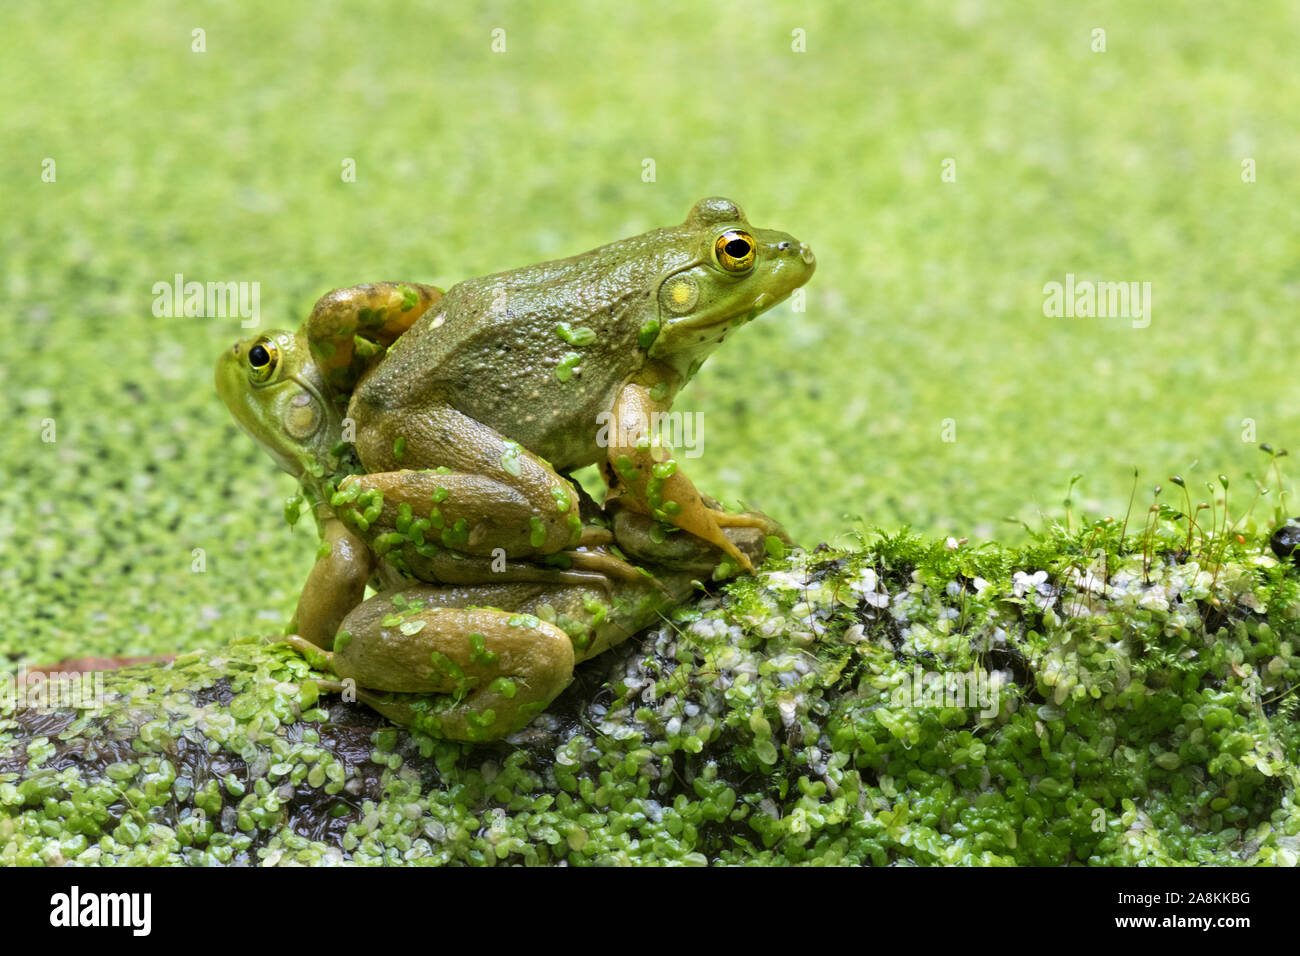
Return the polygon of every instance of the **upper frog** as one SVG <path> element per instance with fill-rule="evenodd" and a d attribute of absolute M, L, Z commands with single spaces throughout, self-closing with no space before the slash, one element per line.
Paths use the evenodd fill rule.
<path fill-rule="evenodd" d="M 579 255 L 459 282 L 414 323 L 354 394 L 348 413 L 372 438 L 372 455 L 361 453 L 368 470 L 379 470 L 375 446 L 392 444 L 410 420 L 405 415 L 442 401 L 538 454 L 563 471 L 598 462 L 605 450 L 597 446 L 597 414 L 612 410 L 620 389 L 649 366 L 656 366 L 657 393 L 667 405 L 730 332 L 786 298 L 814 273 L 812 250 L 785 232 L 751 227 L 741 209 L 728 199 L 710 198 L 696 203 L 683 223 L 615 242 Z"/>
<path fill-rule="evenodd" d="M 706 507 L 667 449 L 645 439 L 646 424 L 670 408 L 677 393 L 730 332 L 783 300 L 811 277 L 816 263 L 810 248 L 784 232 L 752 227 L 734 201 L 711 197 L 696 203 L 683 223 L 605 245 L 587 253 L 460 282 L 431 304 L 355 389 L 347 413 L 356 425 L 358 455 L 367 472 L 444 467 L 473 478 L 454 489 L 470 518 L 464 549 L 475 554 L 503 546 L 509 554 L 555 552 L 569 543 L 553 503 L 568 499 L 561 473 L 600 461 L 623 505 L 690 531 L 718 546 L 749 568 L 718 526 L 755 522 Z M 498 518 L 473 527 L 472 507 L 476 500 Z M 525 517 L 511 533 L 505 529 L 506 511 Z M 502 511 L 499 505 L 508 499 L 519 507 Z"/>

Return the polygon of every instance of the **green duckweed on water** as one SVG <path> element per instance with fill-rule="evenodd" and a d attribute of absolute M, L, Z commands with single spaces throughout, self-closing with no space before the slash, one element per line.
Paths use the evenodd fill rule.
<path fill-rule="evenodd" d="M 1169 548 L 1170 535 L 1121 538 L 1111 521 L 1070 533 L 1059 528 L 1019 551 L 897 533 L 850 551 L 794 551 L 679 612 L 674 619 L 582 667 L 574 685 L 527 729 L 504 743 L 474 746 L 447 743 L 386 724 L 366 708 L 318 692 L 309 664 L 288 648 L 250 636 L 211 652 L 109 673 L 102 713 L 6 711 L 0 730 L 0 863 L 161 864 L 408 863 L 449 864 L 1161 864 L 1294 865 L 1300 857 L 1295 709 L 1300 576 L 1247 536 L 1222 555 Z"/>

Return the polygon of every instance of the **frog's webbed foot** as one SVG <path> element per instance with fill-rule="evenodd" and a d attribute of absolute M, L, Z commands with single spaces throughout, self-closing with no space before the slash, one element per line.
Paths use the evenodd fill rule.
<path fill-rule="evenodd" d="M 569 550 L 560 553 L 564 558 L 568 560 L 572 567 L 591 571 L 625 581 L 637 581 L 645 577 L 645 573 L 638 567 L 614 555 L 604 551 Z"/>
<path fill-rule="evenodd" d="M 727 519 L 745 517 L 708 507 L 697 493 L 691 494 L 680 492 L 674 500 L 678 506 L 677 510 L 664 515 L 674 526 L 689 533 L 721 550 L 746 573 L 754 574 L 754 566 L 750 559 L 723 530 L 724 526 L 741 527 L 753 527 L 743 522 L 729 523 Z M 642 514 L 651 513 L 643 509 L 633 498 L 627 497 L 620 499 L 628 509 Z"/>
<path fill-rule="evenodd" d="M 788 545 L 793 545 L 793 541 L 780 523 L 761 512 L 751 511 L 736 513 L 725 512 L 720 506 L 714 506 L 714 517 L 718 525 L 725 528 L 747 528 L 760 530 L 765 536 L 775 536 Z"/>
<path fill-rule="evenodd" d="M 616 544 L 615 533 L 607 527 L 591 524 L 585 524 L 576 547 L 559 553 L 570 562 L 572 567 L 591 571 L 607 577 L 630 582 L 645 581 L 653 584 L 667 593 L 667 588 L 648 571 L 629 562 L 620 555 L 606 549 Z M 590 507 L 595 510 L 598 506 L 591 502 Z"/>
<path fill-rule="evenodd" d="M 665 594 L 671 594 L 670 590 L 650 572 L 604 551 L 581 551 L 573 550 L 560 553 L 570 561 L 572 567 L 594 572 L 604 584 L 607 595 L 612 594 L 612 589 L 609 582 L 610 578 L 632 582 L 643 581 L 654 585 Z"/>
<path fill-rule="evenodd" d="M 718 572 L 722 557 L 712 544 L 693 534 L 664 533 L 664 524 L 622 503 L 615 503 L 610 510 L 612 527 L 619 548 L 633 560 L 672 570 L 687 571 L 704 577 Z M 780 527 L 765 515 L 756 514 L 758 520 L 737 522 L 736 526 L 720 527 L 727 540 L 754 563 L 761 561 L 766 551 L 766 538 L 768 530 Z M 715 513 L 722 513 L 718 502 L 702 494 L 701 501 Z"/>
<path fill-rule="evenodd" d="M 289 645 L 305 658 L 311 666 L 318 670 L 333 673 L 333 652 L 324 650 L 316 644 L 296 634 L 290 634 L 275 638 L 269 642 Z"/>

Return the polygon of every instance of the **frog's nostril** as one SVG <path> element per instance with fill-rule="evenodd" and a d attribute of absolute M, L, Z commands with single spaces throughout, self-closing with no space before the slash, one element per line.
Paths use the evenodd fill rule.
<path fill-rule="evenodd" d="M 239 356 L 240 347 L 238 343 L 233 346 L 233 353 L 235 356 Z"/>
<path fill-rule="evenodd" d="M 780 251 L 784 251 L 788 249 L 791 245 L 791 243 L 787 241 L 783 241 L 777 244 L 777 249 Z"/>

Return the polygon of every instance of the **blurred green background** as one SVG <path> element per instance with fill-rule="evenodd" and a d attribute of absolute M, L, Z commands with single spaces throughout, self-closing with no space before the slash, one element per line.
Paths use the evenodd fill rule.
<path fill-rule="evenodd" d="M 1075 498 L 1090 512 L 1124 513 L 1136 464 L 1146 486 L 1176 470 L 1195 478 L 1260 471 L 1265 458 L 1242 434 L 1284 446 L 1297 437 L 1300 408 L 1292 361 L 1299 290 L 1300 7 L 1283 0 L 1236 9 L 1176 3 L 688 3 L 411 4 L 402 10 L 364 2 L 9 4 L 0 7 L 0 210 L 4 330 L 0 388 L 12 412 L 0 435 L 0 654 L 33 663 L 87 654 L 144 654 L 211 646 L 238 632 L 280 629 L 315 550 L 310 528 L 285 526 L 281 504 L 294 485 L 238 431 L 210 385 L 216 353 L 247 333 L 236 318 L 155 318 L 152 284 L 172 279 L 260 282 L 262 327 L 295 327 L 327 289 L 376 279 L 441 283 L 566 255 L 680 220 L 696 198 L 717 193 L 739 200 L 754 224 L 792 231 L 819 255 L 803 313 L 783 305 L 728 340 L 684 394 L 678 407 L 705 413 L 705 453 L 689 470 L 702 489 L 769 510 L 806 545 L 874 524 L 981 538 L 1023 535 L 1002 516 L 1057 514 L 1069 475 L 1084 473 Z M 1153 320 L 1045 318 L 1042 286 L 1069 273 L 1088 280 L 1152 282 Z M 1257 182 L 1242 182 L 1242 160 L 1256 161 Z M 342 181 L 344 160 L 356 161 L 356 183 Z M 504 29 L 506 52 L 492 51 L 493 30 Z M 642 181 L 643 160 L 655 160 L 655 182 Z M 42 181 L 44 160 L 56 161 L 56 181 Z"/>

